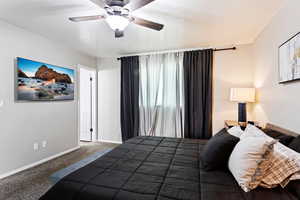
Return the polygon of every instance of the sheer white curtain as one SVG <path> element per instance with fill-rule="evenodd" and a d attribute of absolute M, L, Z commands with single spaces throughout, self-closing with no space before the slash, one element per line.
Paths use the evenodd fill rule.
<path fill-rule="evenodd" d="M 169 53 L 165 54 L 159 54 L 143 56 L 140 56 L 140 92 L 139 96 L 140 110 L 140 135 L 162 136 L 167 137 L 183 137 L 183 53 Z"/>

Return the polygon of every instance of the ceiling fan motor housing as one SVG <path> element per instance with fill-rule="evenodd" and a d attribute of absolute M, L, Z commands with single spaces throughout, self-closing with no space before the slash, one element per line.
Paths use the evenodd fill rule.
<path fill-rule="evenodd" d="M 125 16 L 125 17 L 129 16 L 130 10 L 125 7 L 123 7 L 122 3 L 115 3 L 117 2 L 121 2 L 119 1 L 111 1 L 113 2 L 109 4 L 109 7 L 105 7 L 105 9 L 109 15 L 114 15 Z"/>
<path fill-rule="evenodd" d="M 105 1 L 108 6 L 112 7 L 116 6 L 121 7 L 123 7 L 129 3 L 129 0 L 107 0 Z"/>

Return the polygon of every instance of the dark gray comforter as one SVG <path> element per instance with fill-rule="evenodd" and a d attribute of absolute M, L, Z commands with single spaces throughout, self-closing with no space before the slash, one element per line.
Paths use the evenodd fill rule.
<path fill-rule="evenodd" d="M 180 139 L 156 137 L 136 137 L 119 146 L 112 151 L 85 167 L 78 170 L 64 178 L 46 193 L 40 200 L 294 200 L 298 199 L 285 189 L 278 188 L 272 189 L 267 189 L 259 188 L 247 193 L 243 192 L 237 184 L 230 172 L 228 170 L 207 172 L 201 169 L 201 151 L 206 142 L 205 140 Z"/>

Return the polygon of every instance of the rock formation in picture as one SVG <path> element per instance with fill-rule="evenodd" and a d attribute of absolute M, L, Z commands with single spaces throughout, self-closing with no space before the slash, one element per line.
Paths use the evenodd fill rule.
<path fill-rule="evenodd" d="M 22 70 L 18 69 L 18 77 L 23 78 L 28 78 L 28 77 Z"/>
<path fill-rule="evenodd" d="M 46 80 L 44 81 L 49 81 L 54 79 L 56 81 L 54 82 L 67 83 L 72 83 L 72 81 L 68 74 L 62 74 L 57 72 L 52 69 L 47 67 L 48 66 L 42 65 L 37 71 L 35 74 L 35 77 L 39 79 Z"/>

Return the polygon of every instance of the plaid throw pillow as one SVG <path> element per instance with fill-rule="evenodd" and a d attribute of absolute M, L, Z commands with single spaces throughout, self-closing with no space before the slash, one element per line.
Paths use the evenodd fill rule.
<path fill-rule="evenodd" d="M 277 186 L 280 185 L 281 187 L 285 187 L 293 177 L 293 180 L 298 177 L 300 176 L 295 173 L 300 172 L 300 154 L 288 148 L 280 143 L 276 143 L 274 146 L 274 151 L 272 152 L 272 156 L 269 163 L 270 164 L 268 168 L 265 172 L 264 177 L 261 181 L 260 186 L 268 188 L 272 188 Z"/>
<path fill-rule="evenodd" d="M 271 153 L 271 157 L 266 164 L 268 165 L 259 185 L 266 188 L 273 188 L 279 186 L 284 187 L 292 180 L 300 180 L 300 154 L 278 142 L 274 146 L 273 152 Z M 244 133 L 241 137 L 241 139 L 245 139 L 249 137 L 261 137 L 266 139 L 271 142 L 273 139 L 262 131 L 254 126 L 248 125 Z"/>

